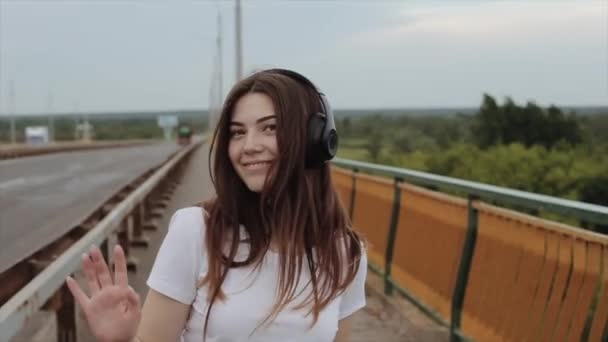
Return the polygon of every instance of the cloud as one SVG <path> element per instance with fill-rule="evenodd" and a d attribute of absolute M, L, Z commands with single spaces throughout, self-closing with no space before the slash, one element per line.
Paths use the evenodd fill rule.
<path fill-rule="evenodd" d="M 404 5 L 371 29 L 361 30 L 340 42 L 320 63 L 331 66 L 332 70 L 327 79 L 338 78 L 344 81 L 330 89 L 340 103 L 369 106 L 373 103 L 392 104 L 402 103 L 406 106 L 476 105 L 484 91 L 499 96 L 511 96 L 518 100 L 533 99 L 542 104 L 608 104 L 608 84 L 605 79 L 608 74 L 608 5 L 598 2 L 492 2 L 439 5 L 422 4 Z"/>
<path fill-rule="evenodd" d="M 400 14 L 400 19 L 380 28 L 357 33 L 350 37 L 347 44 L 359 47 L 377 47 L 402 42 L 414 37 L 424 36 L 429 37 L 449 37 L 473 41 L 522 40 L 530 40 L 540 36 L 568 34 L 577 31 L 593 31 L 597 34 L 599 30 L 605 33 L 606 12 L 607 6 L 605 2 L 517 2 L 503 2 L 466 3 L 457 5 L 447 5 L 427 7 L 404 6 Z"/>

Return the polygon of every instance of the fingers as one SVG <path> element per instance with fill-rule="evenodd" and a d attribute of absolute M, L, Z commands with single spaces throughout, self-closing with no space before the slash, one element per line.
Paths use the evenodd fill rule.
<path fill-rule="evenodd" d="M 115 272 L 114 277 L 114 281 L 116 285 L 125 287 L 128 286 L 128 276 L 127 271 L 126 260 L 124 252 L 120 246 L 121 245 L 116 245 L 114 249 L 114 258 L 115 262 L 114 271 Z"/>
<path fill-rule="evenodd" d="M 100 289 L 100 286 L 98 281 L 96 272 L 94 264 L 90 257 L 86 252 L 82 256 L 82 265 L 85 275 L 90 293 L 91 296 L 95 295 Z"/>
<path fill-rule="evenodd" d="M 139 307 L 140 303 L 140 298 L 138 294 L 136 293 L 134 289 L 129 286 L 129 290 L 127 294 L 127 299 L 130 305 L 131 305 L 134 307 Z"/>
<path fill-rule="evenodd" d="M 70 291 L 83 311 L 86 311 L 86 308 L 89 301 L 89 299 L 84 292 L 80 287 L 78 284 L 72 277 L 68 276 L 66 279 L 66 283 Z"/>
<path fill-rule="evenodd" d="M 112 275 L 102 254 L 97 246 L 92 246 L 89 252 L 82 255 L 82 265 L 92 297 L 104 287 L 110 286 L 114 284 L 125 287 L 128 286 L 128 278 L 126 264 L 126 258 L 122 249 L 118 244 L 114 249 L 115 262 L 114 281 L 112 279 Z"/>
<path fill-rule="evenodd" d="M 101 288 L 112 285 L 113 283 L 110 273 L 109 269 L 105 261 L 101 252 L 97 246 L 93 246 L 90 251 L 91 260 L 92 260 L 99 284 Z"/>

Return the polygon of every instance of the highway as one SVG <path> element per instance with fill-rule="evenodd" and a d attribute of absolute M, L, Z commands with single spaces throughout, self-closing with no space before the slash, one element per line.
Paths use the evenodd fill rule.
<path fill-rule="evenodd" d="M 66 233 L 70 229 L 81 222 L 112 195 L 131 182 L 144 172 L 161 164 L 180 148 L 174 143 L 160 143 L 134 147 L 48 154 L 39 156 L 4 160 L 0 160 L 0 273 Z"/>

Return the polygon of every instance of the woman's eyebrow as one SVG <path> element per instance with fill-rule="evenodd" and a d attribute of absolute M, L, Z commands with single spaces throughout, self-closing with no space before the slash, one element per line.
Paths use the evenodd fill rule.
<path fill-rule="evenodd" d="M 270 119 L 274 119 L 278 116 L 274 115 L 269 115 L 264 117 L 263 117 L 257 120 L 256 119 L 256 123 L 259 123 L 270 120 Z"/>
<path fill-rule="evenodd" d="M 269 116 L 265 116 L 256 120 L 256 124 L 273 119 L 274 119 L 278 116 L 274 115 L 267 115 Z M 246 126 L 242 123 L 237 121 L 231 121 L 230 125 L 242 126 Z"/>

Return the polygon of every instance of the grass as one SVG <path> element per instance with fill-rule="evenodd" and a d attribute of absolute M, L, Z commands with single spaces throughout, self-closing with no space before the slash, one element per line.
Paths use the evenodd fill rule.
<path fill-rule="evenodd" d="M 369 160 L 369 156 L 367 150 L 360 148 L 341 145 L 338 150 L 337 155 L 340 158 L 356 160 L 362 161 Z"/>

